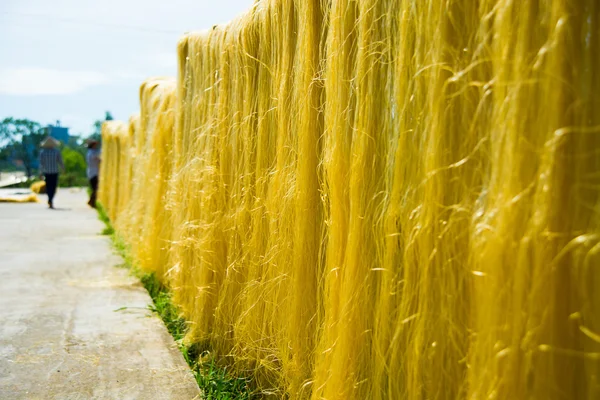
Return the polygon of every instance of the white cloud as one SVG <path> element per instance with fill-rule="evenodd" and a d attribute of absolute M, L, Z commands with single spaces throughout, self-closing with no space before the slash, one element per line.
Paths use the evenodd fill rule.
<path fill-rule="evenodd" d="M 0 94 L 29 96 L 34 95 L 59 95 L 72 94 L 93 86 L 101 85 L 106 83 L 110 80 L 106 75 L 99 72 L 91 71 L 67 71 L 43 68 L 6 68 L 0 70 Z"/>

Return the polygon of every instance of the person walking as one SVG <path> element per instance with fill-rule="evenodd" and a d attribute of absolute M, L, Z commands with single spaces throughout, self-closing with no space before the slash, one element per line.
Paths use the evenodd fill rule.
<path fill-rule="evenodd" d="M 46 192 L 48 196 L 48 205 L 50 209 L 54 209 L 53 201 L 58 184 L 59 170 L 64 172 L 65 168 L 61 154 L 57 147 L 61 144 L 54 138 L 49 136 L 41 142 L 42 151 L 40 151 L 39 160 L 41 175 L 45 176 L 46 188 Z"/>
<path fill-rule="evenodd" d="M 100 162 L 100 154 L 99 145 L 98 141 L 90 140 L 87 145 L 88 149 L 86 157 L 87 165 L 87 176 L 91 187 L 91 191 L 90 198 L 88 202 L 88 205 L 93 208 L 96 208 L 96 202 L 98 185 L 98 181 Z"/>

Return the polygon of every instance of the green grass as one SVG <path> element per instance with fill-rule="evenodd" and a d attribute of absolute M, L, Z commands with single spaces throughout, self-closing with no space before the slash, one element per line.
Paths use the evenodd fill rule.
<path fill-rule="evenodd" d="M 152 298 L 153 302 L 149 309 L 160 317 L 177 344 L 186 361 L 190 367 L 203 394 L 203 399 L 210 400 L 251 400 L 260 399 L 259 395 L 251 392 L 249 379 L 235 376 L 219 365 L 211 353 L 208 345 L 197 343 L 190 345 L 185 344 L 184 340 L 187 330 L 187 324 L 174 304 L 171 299 L 171 292 L 157 278 L 154 273 L 146 273 L 137 268 L 126 243 L 114 230 L 104 208 L 98 202 L 97 207 L 99 219 L 106 225 L 101 234 L 111 236 L 113 248 L 124 260 L 123 266 L 128 268 L 142 283 Z"/>
<path fill-rule="evenodd" d="M 101 233 L 103 235 L 114 235 L 114 230 L 112 226 L 109 218 L 105 210 L 100 203 L 97 203 L 96 208 L 98 213 L 99 219 L 106 225 Z M 123 247 L 122 251 L 119 251 L 120 254 L 126 250 Z M 113 239 L 113 245 L 114 243 L 114 237 Z"/>

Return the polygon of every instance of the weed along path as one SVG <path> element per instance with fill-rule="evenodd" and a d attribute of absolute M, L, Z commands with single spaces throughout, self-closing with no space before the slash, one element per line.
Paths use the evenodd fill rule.
<path fill-rule="evenodd" d="M 0 399 L 199 399 L 199 390 L 192 374 L 172 338 L 160 319 L 148 310 L 151 300 L 144 288 L 126 269 L 115 267 L 123 261 L 111 251 L 108 238 L 98 235 L 103 227 L 95 212 L 86 206 L 86 192 L 63 189 L 57 194 L 55 211 L 46 209 L 44 203 L 14 204 L 0 203 Z"/>

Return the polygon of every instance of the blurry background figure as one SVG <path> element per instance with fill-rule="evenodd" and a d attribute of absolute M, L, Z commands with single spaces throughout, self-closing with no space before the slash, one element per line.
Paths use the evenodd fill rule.
<path fill-rule="evenodd" d="M 55 139 L 51 137 L 48 137 L 41 142 L 41 147 L 42 149 L 39 156 L 40 160 L 40 174 L 45 177 L 46 185 L 46 192 L 48 196 L 48 204 L 49 208 L 53 208 L 53 199 L 57 189 L 59 169 L 63 172 L 65 171 L 63 160 L 60 152 L 57 148 L 60 143 Z"/>
<path fill-rule="evenodd" d="M 87 145 L 88 149 L 86 158 L 87 164 L 87 176 L 92 190 L 88 204 L 89 205 L 94 208 L 96 207 L 96 198 L 97 194 L 98 180 L 100 160 L 100 154 L 99 145 L 98 141 L 94 140 L 88 140 Z"/>

